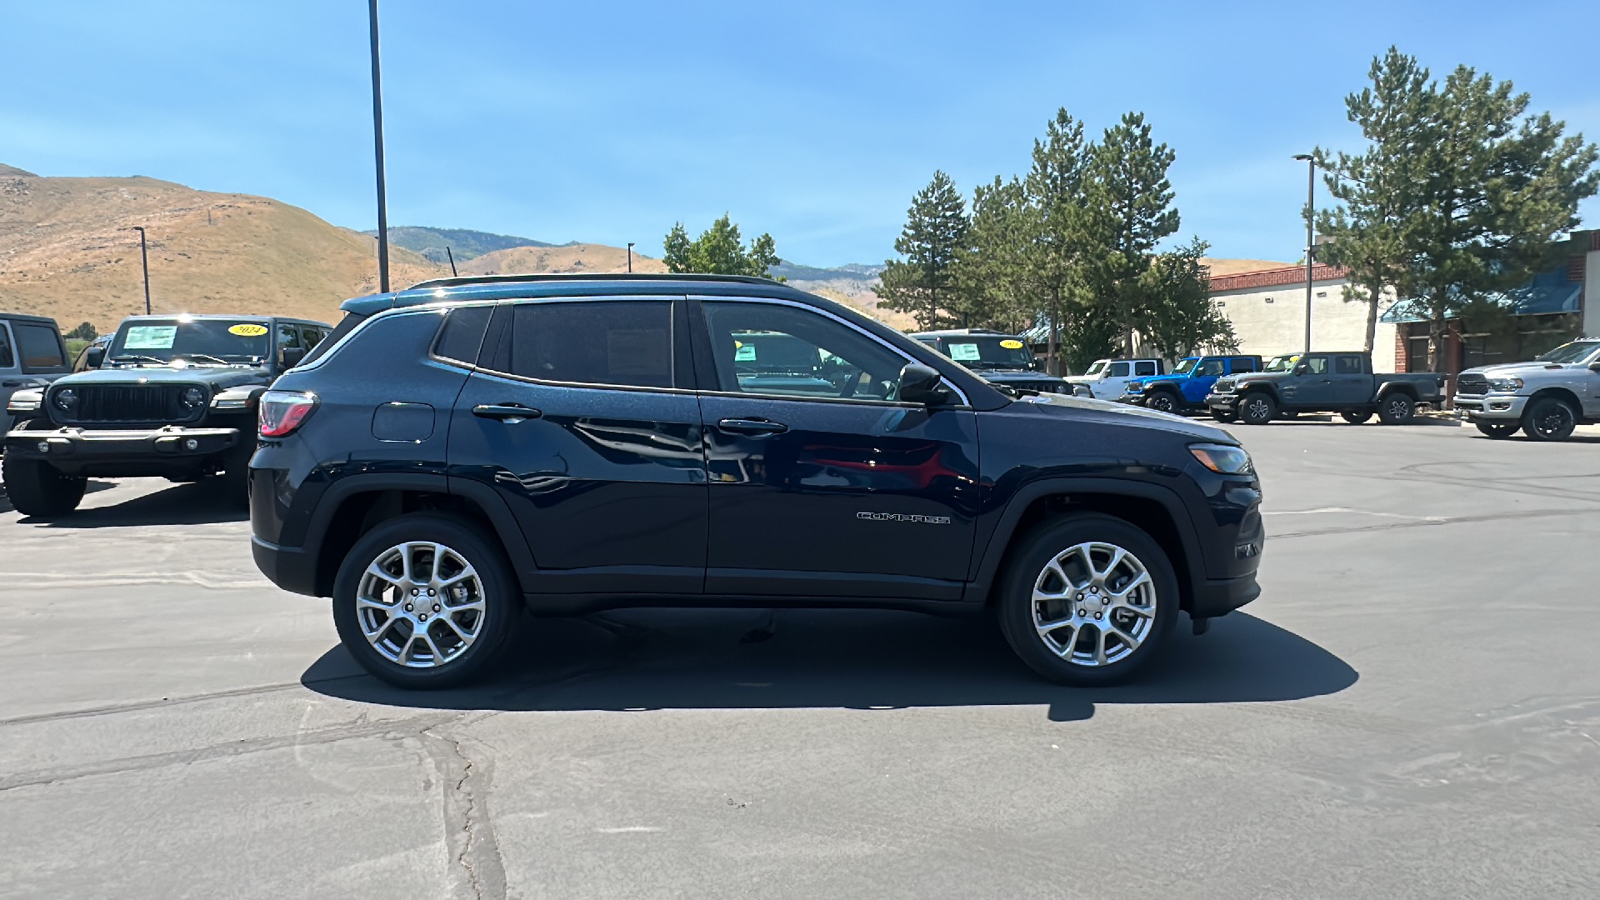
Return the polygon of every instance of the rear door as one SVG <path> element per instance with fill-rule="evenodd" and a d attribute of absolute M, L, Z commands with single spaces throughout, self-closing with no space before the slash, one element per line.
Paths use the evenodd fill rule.
<path fill-rule="evenodd" d="M 911 359 L 871 334 L 815 308 L 788 301 L 703 299 L 693 315 L 709 480 L 710 520 L 706 590 L 716 594 L 959 599 L 971 557 L 978 480 L 978 444 L 974 413 L 963 404 L 932 410 L 895 401 L 900 371 Z M 759 347 L 780 342 L 787 349 L 778 370 L 763 361 Z M 807 348 L 806 360 L 791 351 L 798 345 Z"/>
<path fill-rule="evenodd" d="M 518 519 L 539 570 L 540 590 L 553 593 L 695 594 L 703 588 L 707 526 L 707 493 L 699 407 L 695 394 L 681 297 L 622 296 L 533 301 L 500 306 L 491 324 L 477 370 L 469 377 L 451 417 L 450 475 L 495 487 Z"/>
<path fill-rule="evenodd" d="M 1338 354 L 1333 357 L 1330 381 L 1330 400 L 1333 406 L 1350 405 L 1357 406 L 1371 402 L 1375 380 L 1368 370 L 1367 360 L 1361 354 Z"/>
<path fill-rule="evenodd" d="M 9 401 L 10 395 L 23 386 L 19 363 L 8 322 L 0 319 L 0 431 L 9 430 L 12 423 L 11 417 L 5 410 L 5 404 Z"/>

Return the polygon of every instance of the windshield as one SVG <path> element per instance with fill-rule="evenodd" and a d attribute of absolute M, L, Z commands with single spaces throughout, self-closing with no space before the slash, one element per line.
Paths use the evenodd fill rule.
<path fill-rule="evenodd" d="M 1192 370 L 1199 360 L 1198 358 L 1187 358 L 1180 361 L 1173 370 L 1173 374 L 1183 375 L 1188 374 Z"/>
<path fill-rule="evenodd" d="M 1026 369 L 1032 366 L 1033 357 L 1023 341 L 1017 338 L 998 336 L 959 336 L 944 338 L 947 356 L 969 368 L 978 369 L 1013 368 Z"/>
<path fill-rule="evenodd" d="M 1292 371 L 1295 365 L 1300 360 L 1300 355 L 1282 355 L 1272 358 L 1262 371 L 1267 372 L 1288 372 Z"/>
<path fill-rule="evenodd" d="M 1097 360 L 1086 370 L 1085 375 L 1090 376 L 1096 375 L 1103 371 L 1110 360 Z"/>
<path fill-rule="evenodd" d="M 1600 341 L 1578 341 L 1562 345 L 1538 357 L 1534 361 L 1561 364 L 1568 364 L 1580 361 L 1600 347 Z"/>
<path fill-rule="evenodd" d="M 165 364 L 178 360 L 197 365 L 259 364 L 268 357 L 271 338 L 270 330 L 265 322 L 227 319 L 147 319 L 143 318 L 120 327 L 106 357 L 114 363 L 146 363 Z"/>

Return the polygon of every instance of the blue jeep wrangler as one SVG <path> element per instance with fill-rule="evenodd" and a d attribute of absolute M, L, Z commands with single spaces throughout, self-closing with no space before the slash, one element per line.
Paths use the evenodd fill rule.
<path fill-rule="evenodd" d="M 1180 413 L 1204 409 L 1206 396 L 1213 384 L 1223 375 L 1262 371 L 1262 358 L 1254 355 L 1215 355 L 1184 358 L 1169 374 L 1130 381 L 1119 400 L 1164 412 Z"/>

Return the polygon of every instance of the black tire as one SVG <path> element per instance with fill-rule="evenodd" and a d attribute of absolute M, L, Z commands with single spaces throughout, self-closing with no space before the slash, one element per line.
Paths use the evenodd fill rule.
<path fill-rule="evenodd" d="M 501 546 L 469 522 L 444 515 L 416 513 L 385 521 L 360 538 L 342 561 L 334 583 L 333 612 L 335 624 L 342 643 L 364 669 L 384 682 L 406 689 L 443 689 L 467 684 L 485 674 L 501 656 L 524 611 L 521 591 Z M 385 589 L 394 601 L 395 615 L 384 617 L 373 630 L 379 639 L 370 642 L 364 633 L 356 596 L 368 577 L 369 567 L 380 564 L 386 553 L 408 543 L 439 543 L 477 572 L 477 585 L 459 601 L 476 597 L 483 603 L 472 642 L 458 649 L 459 656 L 426 668 L 411 668 L 387 656 L 377 647 L 404 639 L 399 655 L 403 658 L 410 654 L 411 637 L 419 626 L 432 641 L 453 641 L 451 630 L 438 628 L 444 616 L 472 631 L 471 610 L 455 613 L 427 606 L 427 595 L 418 594 L 414 611 L 401 613 L 407 598 Z M 425 626 L 414 618 L 428 618 L 431 609 L 438 614 Z M 433 602 L 446 603 L 443 589 Z M 427 590 L 426 583 L 417 582 L 414 590 Z"/>
<path fill-rule="evenodd" d="M 1413 418 L 1415 407 L 1414 402 L 1410 396 L 1399 393 L 1393 393 L 1379 399 L 1378 415 L 1381 423 L 1387 425 L 1401 425 L 1409 423 Z"/>
<path fill-rule="evenodd" d="M 1493 439 L 1507 439 L 1514 435 L 1523 426 L 1518 422 L 1504 422 L 1478 421 L 1473 424 L 1481 433 Z"/>
<path fill-rule="evenodd" d="M 1177 413 L 1181 407 L 1181 403 L 1177 395 L 1170 391 L 1164 390 L 1158 390 L 1148 395 L 1145 400 L 1145 406 L 1150 409 L 1170 413 Z"/>
<path fill-rule="evenodd" d="M 1247 425 L 1264 425 L 1269 423 L 1278 416 L 1278 406 L 1274 398 L 1269 394 L 1263 391 L 1257 391 L 1244 396 L 1239 403 L 1238 414 L 1241 421 Z"/>
<path fill-rule="evenodd" d="M 1300 412 L 1296 410 L 1284 410 L 1279 413 L 1279 418 L 1286 420 L 1292 420 L 1296 419 L 1300 416 Z"/>
<path fill-rule="evenodd" d="M 14 508 L 25 516 L 46 519 L 60 518 L 74 511 L 81 502 L 86 490 L 87 478 L 67 475 L 48 462 L 6 454 L 0 461 L 0 480 L 4 485 L 9 501 Z M 30 429 L 34 422 L 21 425 L 22 430 Z"/>
<path fill-rule="evenodd" d="M 1072 514 L 1044 522 L 1025 535 L 1009 559 L 999 587 L 996 603 L 1001 630 L 1013 650 L 1034 672 L 1056 683 L 1077 686 L 1105 686 L 1126 680 L 1158 654 L 1179 615 L 1178 579 L 1165 552 L 1147 533 L 1125 521 L 1103 514 Z M 1143 596 L 1152 615 L 1138 644 L 1119 658 L 1100 665 L 1072 661 L 1055 648 L 1066 644 L 1066 654 L 1092 653 L 1097 644 L 1104 651 L 1114 642 L 1119 652 L 1128 651 L 1128 645 L 1087 617 L 1075 620 L 1070 639 L 1062 635 L 1066 625 L 1041 635 L 1035 619 L 1036 612 L 1051 622 L 1059 615 L 1075 616 L 1077 600 L 1069 593 L 1061 600 L 1034 602 L 1034 588 L 1039 579 L 1047 579 L 1046 565 L 1071 548 L 1090 542 L 1103 542 L 1123 549 L 1148 572 L 1151 595 Z M 1104 612 L 1109 623 L 1117 617 L 1136 624 L 1141 618 L 1114 608 Z M 1125 579 L 1134 571 L 1123 564 L 1108 570 Z M 1068 585 L 1047 585 L 1053 589 L 1068 589 Z M 1063 563 L 1061 571 L 1075 567 Z"/>
<path fill-rule="evenodd" d="M 1238 417 L 1236 413 L 1213 408 L 1210 411 L 1212 418 L 1219 423 L 1229 424 L 1237 421 Z"/>
<path fill-rule="evenodd" d="M 1339 414 L 1346 422 L 1352 425 L 1361 425 L 1367 422 L 1372 417 L 1373 413 L 1369 410 L 1343 410 Z"/>
<path fill-rule="evenodd" d="M 1569 439 L 1577 424 L 1577 412 L 1567 403 L 1556 396 L 1536 397 L 1528 406 L 1521 421 L 1522 430 L 1531 440 L 1543 442 L 1557 442 Z"/>

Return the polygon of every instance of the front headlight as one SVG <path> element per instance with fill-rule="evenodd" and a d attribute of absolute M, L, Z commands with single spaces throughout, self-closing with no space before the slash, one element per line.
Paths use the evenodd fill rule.
<path fill-rule="evenodd" d="M 181 399 L 184 406 L 191 409 L 198 407 L 205 403 L 207 399 L 206 391 L 198 387 L 189 387 L 182 392 Z"/>
<path fill-rule="evenodd" d="M 54 403 L 57 408 L 64 412 L 71 411 L 76 405 L 78 401 L 78 397 L 74 388 L 64 388 L 56 392 L 54 398 Z"/>
<path fill-rule="evenodd" d="M 1125 388 L 1126 393 L 1139 393 L 1143 392 L 1145 388 L 1145 383 L 1138 381 L 1128 382 Z"/>
<path fill-rule="evenodd" d="M 43 390 L 21 390 L 12 394 L 7 403 L 7 412 L 13 414 L 39 411 L 43 401 Z"/>
<path fill-rule="evenodd" d="M 1488 383 L 1491 390 L 1502 392 L 1513 392 L 1521 389 L 1524 384 L 1523 380 L 1519 378 L 1500 378 L 1496 379 L 1489 379 Z"/>
<path fill-rule="evenodd" d="M 1212 471 L 1222 474 L 1242 475 L 1253 474 L 1253 465 L 1247 452 L 1238 446 L 1214 444 L 1194 444 L 1189 446 L 1189 450 L 1198 461 Z"/>

